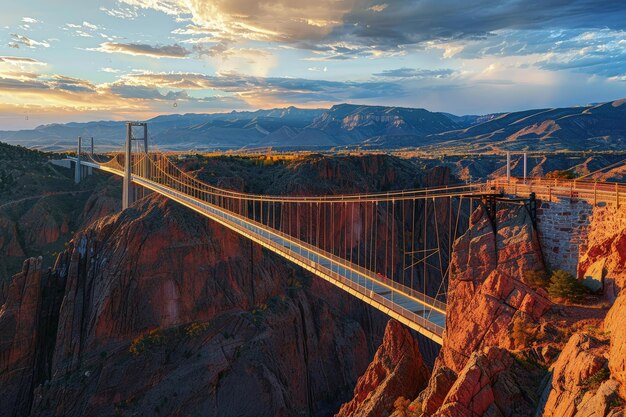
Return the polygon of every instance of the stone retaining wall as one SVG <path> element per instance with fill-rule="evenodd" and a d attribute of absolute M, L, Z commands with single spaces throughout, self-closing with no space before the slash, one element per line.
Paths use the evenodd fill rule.
<path fill-rule="evenodd" d="M 594 206 L 593 201 L 578 199 L 563 198 L 553 201 L 542 201 L 538 202 L 537 219 L 537 225 L 545 261 L 548 267 L 554 269 L 562 269 L 575 275 L 579 275 L 578 266 L 581 255 L 591 245 L 600 244 L 602 239 L 615 235 L 626 228 L 626 204 L 622 204 L 619 208 L 614 202 L 599 202 Z"/>

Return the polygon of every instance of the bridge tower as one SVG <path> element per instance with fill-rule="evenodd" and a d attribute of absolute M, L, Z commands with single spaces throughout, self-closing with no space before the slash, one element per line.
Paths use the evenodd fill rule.
<path fill-rule="evenodd" d="M 82 150 L 82 139 L 79 135 L 78 140 L 77 155 L 76 159 L 74 176 L 74 180 L 75 184 L 79 184 L 82 178 L 81 154 Z"/>
<path fill-rule="evenodd" d="M 132 149 L 133 141 L 143 141 L 143 151 L 147 156 L 148 150 L 148 144 L 147 123 L 143 122 L 127 122 L 126 127 L 125 157 L 124 164 L 123 192 L 122 201 L 122 209 L 126 209 L 134 201 L 134 197 L 131 174 L 132 176 Z"/>
<path fill-rule="evenodd" d="M 90 139 L 90 157 L 93 161 L 94 157 L 94 139 L 92 136 Z M 87 175 L 92 175 L 93 173 L 93 167 L 89 166 L 87 168 Z"/>

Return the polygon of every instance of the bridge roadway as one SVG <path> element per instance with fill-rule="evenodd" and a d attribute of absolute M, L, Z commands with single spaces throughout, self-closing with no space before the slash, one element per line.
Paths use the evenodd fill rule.
<path fill-rule="evenodd" d="M 441 345 L 446 316 L 445 304 L 428 296 L 389 279 L 381 279 L 375 273 L 279 231 L 200 199 L 196 198 L 164 185 L 133 174 L 132 181 L 137 184 L 169 198 L 233 230 L 353 295 Z M 120 170 L 81 160 L 82 165 L 93 167 L 123 177 L 124 173 Z"/>

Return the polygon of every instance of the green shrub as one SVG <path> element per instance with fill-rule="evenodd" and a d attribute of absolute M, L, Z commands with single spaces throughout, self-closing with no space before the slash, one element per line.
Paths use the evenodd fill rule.
<path fill-rule="evenodd" d="M 607 367 L 603 367 L 588 378 L 580 383 L 580 385 L 591 389 L 595 389 L 599 387 L 601 383 L 610 378 L 610 372 Z"/>
<path fill-rule="evenodd" d="M 583 296 L 587 293 L 587 289 L 571 274 L 562 270 L 555 270 L 550 279 L 550 283 L 548 287 L 548 292 L 551 298 L 573 302 L 580 301 Z"/>

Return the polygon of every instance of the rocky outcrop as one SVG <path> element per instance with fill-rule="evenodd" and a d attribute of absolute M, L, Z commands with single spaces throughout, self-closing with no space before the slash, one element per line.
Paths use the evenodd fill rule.
<path fill-rule="evenodd" d="M 474 352 L 471 356 L 447 395 L 438 411 L 430 415 L 437 417 L 511 416 L 531 416 L 535 409 L 539 395 L 536 377 L 543 372 L 537 367 L 525 367 L 515 359 L 511 353 L 504 349 L 492 347 L 482 352 Z"/>
<path fill-rule="evenodd" d="M 602 417 L 609 415 L 615 407 L 621 403 L 618 396 L 618 382 L 609 378 L 606 359 L 608 348 L 607 343 L 586 334 L 575 333 L 566 344 L 552 369 L 552 379 L 546 404 L 542 411 L 544 417 L 585 417 L 589 416 Z"/>
<path fill-rule="evenodd" d="M 593 290 L 601 290 L 609 300 L 614 301 L 622 288 L 626 285 L 626 210 L 622 207 L 618 209 L 613 205 L 607 205 L 603 207 L 594 207 L 590 221 L 588 235 L 585 243 L 581 249 L 581 253 L 578 264 L 578 276 L 584 280 Z"/>
<path fill-rule="evenodd" d="M 408 410 L 422 412 L 427 415 L 431 415 L 437 412 L 444 402 L 448 393 L 457 379 L 457 375 L 451 369 L 444 367 L 439 367 L 434 370 L 428 384 L 427 388 L 421 392 L 417 399 L 413 402 Z"/>
<path fill-rule="evenodd" d="M 336 417 L 375 417 L 383 415 L 389 415 L 393 410 L 395 401 L 400 397 L 413 398 L 425 386 L 428 379 L 429 373 L 422 359 L 416 339 L 411 335 L 409 331 L 396 321 L 392 320 L 388 323 L 382 343 L 372 361 L 365 372 L 359 379 L 356 386 L 353 399 L 342 406 Z"/>
<path fill-rule="evenodd" d="M 524 283 L 524 272 L 544 268 L 538 240 L 529 215 L 524 208 L 501 209 L 496 215 L 497 235 L 493 234 L 493 225 L 483 209 L 479 208 L 472 216 L 470 229 L 455 242 L 452 258 L 444 342 L 436 367 L 444 366 L 458 373 L 464 368 L 470 353 L 492 346 L 516 349 L 511 333 L 514 318 L 520 316 L 536 321 L 548 310 L 551 304 L 542 290 L 535 290 Z"/>
<path fill-rule="evenodd" d="M 37 337 L 37 342 L 22 349 L 30 362 L 23 368 L 40 375 L 29 385 L 7 373 L 4 385 L 32 396 L 31 415 L 88 415 L 141 414 L 290 416 L 299 414 L 328 415 L 347 399 L 350 388 L 367 365 L 382 332 L 383 318 L 320 280 L 316 280 L 219 225 L 188 212 L 185 208 L 154 196 L 117 215 L 104 218 L 79 234 L 59 257 L 54 271 L 64 284 L 61 303 L 49 309 L 40 301 L 38 321 L 45 317 L 54 334 Z M 1 407 L 0 415 L 11 415 L 12 407 Z M 36 334 L 45 335 L 40 326 L 34 325 Z"/>
<path fill-rule="evenodd" d="M 620 383 L 620 390 L 622 398 L 626 399 L 626 327 L 624 324 L 624 317 L 626 317 L 626 293 L 622 291 L 609 311 L 605 320 L 604 326 L 605 332 L 609 333 L 610 341 L 609 358 L 608 363 L 610 371 L 612 377 Z"/>

